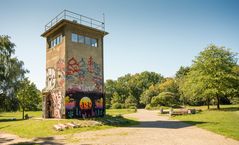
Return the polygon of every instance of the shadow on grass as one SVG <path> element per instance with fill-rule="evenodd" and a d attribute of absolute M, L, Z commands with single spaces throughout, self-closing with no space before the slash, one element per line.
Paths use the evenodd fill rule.
<path fill-rule="evenodd" d="M 0 122 L 10 122 L 19 121 L 23 121 L 23 119 L 0 119 Z"/>
<path fill-rule="evenodd" d="M 57 140 L 53 137 L 39 137 L 37 138 L 36 138 L 31 141 L 22 142 L 11 144 L 12 145 L 44 145 L 48 144 L 52 145 L 50 144 L 57 145 L 63 145 L 63 143 L 57 142 L 55 141 Z"/>
<path fill-rule="evenodd" d="M 228 112 L 232 111 L 230 112 L 235 111 L 239 111 L 239 107 L 228 107 L 226 108 L 219 108 L 221 109 L 212 108 L 209 110 L 214 111 L 230 111 Z"/>
<path fill-rule="evenodd" d="M 6 143 L 12 141 L 14 139 L 8 139 L 0 137 L 0 144 Z"/>
<path fill-rule="evenodd" d="M 123 127 L 135 125 L 139 124 L 139 122 L 135 120 L 131 119 L 125 118 L 120 115 L 113 116 L 109 115 L 106 115 L 102 118 L 95 118 L 95 120 L 101 122 L 105 125 L 117 127 Z"/>
<path fill-rule="evenodd" d="M 160 128 L 175 129 L 183 128 L 193 126 L 199 124 L 207 123 L 205 122 L 188 121 L 175 121 L 167 120 L 165 121 L 144 121 L 140 122 L 140 124 L 133 126 L 131 127 L 142 128 Z"/>

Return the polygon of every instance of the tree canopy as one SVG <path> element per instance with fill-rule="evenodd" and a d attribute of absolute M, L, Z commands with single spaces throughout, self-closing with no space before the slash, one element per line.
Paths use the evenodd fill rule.
<path fill-rule="evenodd" d="M 183 84 L 181 88 L 183 93 L 187 96 L 195 98 L 200 98 L 207 101 L 209 103 L 210 100 L 215 99 L 217 103 L 217 108 L 220 109 L 220 99 L 224 97 L 230 96 L 238 92 L 238 87 L 236 82 L 238 82 L 238 77 L 234 70 L 237 65 L 237 57 L 236 53 L 231 52 L 230 50 L 223 47 L 219 47 L 214 45 L 209 45 L 204 51 L 200 52 L 199 56 L 195 58 L 191 67 L 190 71 L 187 75 Z"/>

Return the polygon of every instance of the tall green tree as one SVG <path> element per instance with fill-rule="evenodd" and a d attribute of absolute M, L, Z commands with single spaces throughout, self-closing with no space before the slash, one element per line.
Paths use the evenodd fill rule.
<path fill-rule="evenodd" d="M 238 86 L 234 83 L 238 81 L 238 77 L 233 70 L 234 67 L 236 67 L 238 58 L 236 53 L 234 53 L 224 47 L 220 47 L 213 45 L 209 45 L 204 51 L 200 52 L 199 56 L 193 61 L 193 64 L 186 78 L 182 88 L 183 92 L 188 96 L 198 97 L 207 100 L 209 107 L 209 101 L 213 98 L 217 100 L 217 108 L 220 109 L 220 100 L 222 97 L 229 96 L 236 93 L 238 90 Z"/>
<path fill-rule="evenodd" d="M 16 58 L 17 57 L 12 57 L 15 52 L 15 44 L 10 41 L 10 37 L 1 35 L 0 38 L 0 110 L 5 111 L 10 111 L 15 110 L 19 107 L 17 106 L 18 102 L 16 98 L 16 92 L 19 87 L 19 85 L 20 81 L 24 79 L 25 75 L 28 71 L 23 67 L 24 63 Z"/>
<path fill-rule="evenodd" d="M 18 90 L 17 94 L 17 98 L 19 102 L 20 106 L 22 110 L 22 119 L 24 119 L 24 114 L 25 110 L 37 110 L 39 105 L 41 101 L 40 91 L 36 88 L 35 84 L 30 82 L 28 79 L 25 79 L 20 82 L 20 88 Z"/>
<path fill-rule="evenodd" d="M 159 87 L 160 83 L 158 84 L 152 85 L 141 94 L 140 99 L 140 103 L 145 105 L 145 106 L 151 103 L 151 99 L 155 96 L 156 96 L 160 93 L 160 89 Z"/>
<path fill-rule="evenodd" d="M 186 96 L 185 95 L 182 90 L 181 88 L 183 85 L 182 86 L 183 82 L 184 84 L 185 78 L 189 72 L 190 71 L 190 67 L 184 67 L 182 65 L 176 73 L 175 77 L 176 83 L 178 87 L 178 91 L 180 98 L 180 103 L 181 101 L 183 105 L 188 104 L 188 97 Z"/>

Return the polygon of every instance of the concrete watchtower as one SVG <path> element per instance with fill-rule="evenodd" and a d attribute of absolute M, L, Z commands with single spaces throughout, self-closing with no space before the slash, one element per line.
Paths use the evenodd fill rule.
<path fill-rule="evenodd" d="M 105 112 L 104 80 L 103 61 L 103 37 L 108 34 L 105 30 L 104 22 L 99 21 L 67 10 L 64 10 L 48 23 L 45 27 L 45 31 L 41 36 L 46 37 L 46 86 L 43 90 L 43 118 L 70 118 L 93 117 L 97 117 L 104 116 Z"/>

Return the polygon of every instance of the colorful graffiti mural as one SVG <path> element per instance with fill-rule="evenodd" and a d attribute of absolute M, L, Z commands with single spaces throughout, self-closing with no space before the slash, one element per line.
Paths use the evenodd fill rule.
<path fill-rule="evenodd" d="M 87 110 L 92 108 L 92 104 L 91 99 L 87 97 L 83 97 L 80 101 L 79 106 L 80 104 L 80 109 L 83 110 Z"/>
<path fill-rule="evenodd" d="M 43 106 L 44 104 L 43 109 L 46 113 L 47 111 L 46 116 L 48 116 L 50 118 L 54 117 L 55 118 L 62 118 L 62 114 L 66 113 L 65 112 L 64 102 L 63 99 L 65 93 L 66 92 L 61 89 L 64 88 L 65 82 L 65 64 L 63 59 L 59 59 L 53 67 L 50 67 L 46 69 L 46 86 L 45 90 L 48 91 L 49 91 L 49 95 L 46 95 L 44 101 Z"/>
<path fill-rule="evenodd" d="M 95 108 L 98 109 L 103 109 L 103 98 L 99 98 L 101 99 L 96 99 L 95 102 Z"/>
<path fill-rule="evenodd" d="M 61 113 L 62 115 L 61 110 L 63 104 L 62 103 L 62 93 L 59 91 L 53 91 L 51 94 L 51 95 L 53 102 L 52 101 L 53 105 L 52 108 L 53 106 L 53 117 L 56 118 L 61 118 Z"/>
<path fill-rule="evenodd" d="M 104 108 L 104 104 L 103 100 L 104 96 L 102 93 L 98 93 L 82 92 L 76 92 L 74 93 L 68 93 L 66 97 L 65 98 L 65 104 L 66 114 L 66 118 L 78 118 L 93 117 L 97 117 L 104 116 L 105 111 Z"/>
<path fill-rule="evenodd" d="M 78 73 L 80 71 L 79 64 L 73 56 L 69 61 L 68 61 L 66 74 L 69 75 L 73 75 L 71 74 Z"/>
<path fill-rule="evenodd" d="M 79 62 L 73 57 L 68 60 L 66 74 L 66 80 L 68 85 L 67 90 L 69 92 L 83 91 L 102 92 L 103 83 L 102 80 L 102 67 L 101 65 L 96 63 L 93 58 L 92 56 L 91 56 L 86 59 L 87 58 L 81 58 L 79 61 Z"/>
<path fill-rule="evenodd" d="M 57 87 L 64 87 L 65 83 L 65 64 L 63 59 L 59 59 L 54 67 L 47 68 L 46 73 L 46 89 L 48 90 L 52 90 Z"/>
<path fill-rule="evenodd" d="M 55 74 L 56 76 L 55 69 L 53 68 L 48 68 L 46 71 L 46 88 L 49 90 L 51 90 L 55 87 L 56 83 L 56 79 Z"/>
<path fill-rule="evenodd" d="M 59 59 L 56 64 L 57 75 L 57 79 L 56 77 L 58 87 L 62 87 L 63 88 L 65 84 L 65 64 L 63 59 Z"/>

